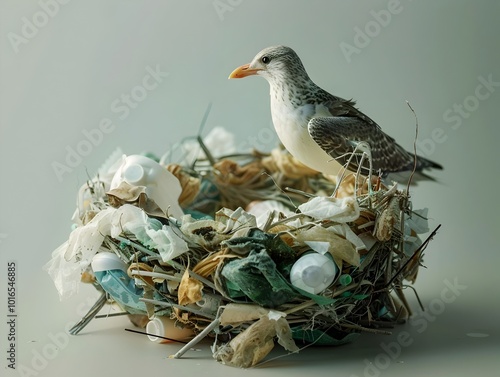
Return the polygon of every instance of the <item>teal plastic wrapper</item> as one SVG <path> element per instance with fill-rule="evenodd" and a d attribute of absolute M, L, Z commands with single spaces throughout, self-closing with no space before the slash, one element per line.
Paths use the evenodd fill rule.
<path fill-rule="evenodd" d="M 304 296 L 312 299 L 319 305 L 329 305 L 336 303 L 334 299 L 310 293 L 293 286 L 288 278 L 291 267 L 296 259 L 295 251 L 291 248 L 276 235 L 266 233 L 256 228 L 250 231 L 248 236 L 233 238 L 224 242 L 230 249 L 241 255 L 249 253 L 246 258 L 231 261 L 222 269 L 222 274 L 226 279 L 226 289 L 231 298 L 249 297 L 253 302 L 266 307 L 276 307 L 298 296 Z"/>
<path fill-rule="evenodd" d="M 145 303 L 139 300 L 143 295 L 143 289 L 137 287 L 134 282 L 124 271 L 116 269 L 108 270 L 95 272 L 96 279 L 104 290 L 128 312 L 132 314 L 142 314 L 146 312 L 146 307 Z"/>
<path fill-rule="evenodd" d="M 249 254 L 252 251 L 257 251 L 264 249 L 275 264 L 275 268 L 282 274 L 286 276 L 290 273 L 291 266 L 292 266 L 296 259 L 296 252 L 281 239 L 278 235 L 266 233 L 258 228 L 251 228 L 246 236 L 238 237 L 224 241 L 225 245 L 238 254 L 243 255 Z"/>
<path fill-rule="evenodd" d="M 258 251 L 252 250 L 246 258 L 233 260 L 226 264 L 222 271 L 222 275 L 226 280 L 226 285 L 227 293 L 233 298 L 238 298 L 246 296 L 254 302 L 265 307 L 273 308 L 285 303 L 297 296 L 297 293 L 290 287 L 288 282 L 277 270 L 276 265 L 264 248 Z"/>

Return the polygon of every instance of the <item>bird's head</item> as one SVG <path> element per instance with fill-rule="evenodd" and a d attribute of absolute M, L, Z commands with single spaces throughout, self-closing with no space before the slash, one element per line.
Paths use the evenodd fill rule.
<path fill-rule="evenodd" d="M 258 75 L 263 77 L 272 84 L 277 81 L 286 80 L 291 77 L 298 78 L 303 77 L 308 78 L 307 74 L 298 55 L 291 48 L 284 46 L 273 46 L 264 49 L 257 54 L 250 63 L 241 66 L 237 68 L 230 74 L 229 79 L 238 78 L 242 78 L 253 75 Z"/>

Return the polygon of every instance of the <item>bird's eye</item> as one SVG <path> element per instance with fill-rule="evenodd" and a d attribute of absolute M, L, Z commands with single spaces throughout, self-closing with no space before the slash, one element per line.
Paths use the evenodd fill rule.
<path fill-rule="evenodd" d="M 262 63 L 267 64 L 271 61 L 271 58 L 267 56 L 263 56 L 261 59 Z"/>

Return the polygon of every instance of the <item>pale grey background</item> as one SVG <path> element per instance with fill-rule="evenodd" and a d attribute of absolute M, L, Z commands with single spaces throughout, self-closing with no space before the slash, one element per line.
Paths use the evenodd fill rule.
<path fill-rule="evenodd" d="M 270 117 L 268 85 L 263 79 L 226 80 L 233 68 L 249 61 L 260 49 L 273 44 L 286 44 L 297 50 L 312 78 L 322 87 L 342 97 L 358 99 L 358 106 L 408 149 L 414 138 L 414 119 L 404 100 L 409 100 L 419 116 L 421 141 L 441 132 L 441 140 L 427 156 L 443 164 L 446 169 L 438 174 L 439 183 L 424 183 L 412 190 L 414 208 L 430 207 L 431 225 L 444 224 L 429 248 L 416 287 L 424 305 L 444 312 L 429 319 L 424 332 L 410 325 L 397 328 L 391 337 L 368 335 L 348 346 L 336 348 L 310 348 L 297 355 L 270 362 L 256 370 L 244 371 L 248 376 L 263 372 L 271 376 L 314 374 L 318 376 L 381 375 L 391 376 L 496 375 L 500 362 L 498 212 L 498 114 L 500 87 L 493 87 L 489 98 L 477 101 L 477 108 L 465 117 L 457 130 L 442 118 L 447 111 L 475 94 L 479 76 L 500 82 L 499 1 L 400 1 L 399 12 L 348 62 L 340 47 L 343 42 L 354 45 L 355 29 L 373 25 L 373 12 L 388 8 L 389 1 L 229 1 L 69 1 L 15 53 L 8 33 L 22 34 L 23 16 L 30 20 L 42 9 L 38 1 L 1 1 L 0 110 L 0 167 L 2 174 L 0 189 L 0 314 L 6 322 L 6 261 L 15 260 L 18 265 L 18 367 L 23 365 L 41 376 L 75 376 L 102 375 L 112 367 L 116 375 L 241 373 L 212 361 L 206 343 L 187 355 L 190 360 L 166 360 L 179 347 L 154 345 L 143 337 L 122 331 L 128 324 L 125 319 L 93 321 L 81 336 L 68 338 L 62 334 L 66 325 L 77 320 L 95 294 L 88 286 L 68 301 L 60 302 L 50 278 L 41 269 L 54 249 L 67 239 L 77 190 L 118 145 L 129 155 L 147 150 L 160 154 L 183 137 L 195 135 L 208 102 L 214 103 L 207 127 L 223 126 L 235 133 L 240 144 L 260 135 L 257 141 L 265 151 L 275 146 L 276 138 L 269 138 Z M 64 163 L 67 145 L 73 148 L 84 138 L 81 130 L 97 128 L 102 118 L 110 118 L 116 128 L 74 169 L 58 180 L 51 165 L 56 161 Z M 170 73 L 124 120 L 111 111 L 111 103 L 140 84 L 148 65 Z M 366 363 L 384 360 L 382 343 L 394 342 L 401 331 L 409 331 L 415 340 L 382 370 L 372 371 Z M 446 280 L 466 286 L 454 302 L 438 306 Z M 6 325 L 0 326 L 0 354 L 6 355 Z M 0 361 L 2 375 L 12 375 L 3 356 Z M 221 3 L 229 6 L 222 15 L 215 8 Z M 56 350 L 53 336 L 63 342 Z M 52 357 L 45 364 L 39 355 Z"/>

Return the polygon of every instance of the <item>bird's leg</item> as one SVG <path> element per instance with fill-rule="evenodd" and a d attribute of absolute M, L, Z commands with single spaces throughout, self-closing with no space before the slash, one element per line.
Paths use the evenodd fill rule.
<path fill-rule="evenodd" d="M 369 199 L 373 194 L 372 186 L 371 184 L 372 180 L 372 176 L 373 164 L 370 145 L 366 142 L 360 141 L 362 142 L 351 141 L 350 143 L 355 147 L 348 162 L 348 165 L 352 158 L 359 149 L 362 153 L 361 154 L 361 158 L 358 165 L 357 173 L 355 183 L 355 191 L 357 190 L 357 186 L 359 181 L 359 179 L 365 158 L 367 158 L 369 163 L 368 178 L 368 189 Z"/>
<path fill-rule="evenodd" d="M 370 199 L 373 194 L 373 192 L 371 182 L 372 182 L 373 162 L 371 153 L 371 149 L 369 144 L 365 142 L 359 142 L 361 143 L 357 144 L 362 146 L 361 150 L 363 151 L 362 159 L 360 165 L 361 167 L 362 165 L 363 159 L 367 156 L 369 164 L 368 181 L 368 189 L 369 197 Z"/>
<path fill-rule="evenodd" d="M 358 186 L 361 173 L 362 164 L 364 161 L 365 156 L 364 152 L 361 156 L 360 162 L 358 166 L 358 168 L 356 174 L 355 183 L 355 187 L 354 192 L 356 193 L 358 189 Z"/>
<path fill-rule="evenodd" d="M 348 164 L 349 166 L 350 160 L 345 164 L 344 164 L 337 175 L 336 179 L 336 183 L 335 188 L 332 194 L 331 193 L 331 197 L 335 197 L 337 192 L 340 187 L 340 185 L 345 176 L 347 169 Z M 336 159 L 341 158 L 345 156 L 341 156 L 337 158 L 332 159 L 334 160 L 338 160 Z"/>
<path fill-rule="evenodd" d="M 356 171 L 356 175 L 354 187 L 354 197 L 356 197 L 359 183 L 361 175 L 361 171 L 363 168 L 363 163 L 367 157 L 369 165 L 368 174 L 368 194 L 370 205 L 371 207 L 371 199 L 370 199 L 373 194 L 372 181 L 373 175 L 373 162 L 371 152 L 371 147 L 367 142 L 351 140 L 347 142 L 353 147 L 353 151 L 351 152 L 347 162 L 343 165 L 343 169 L 342 173 L 338 179 L 335 189 L 331 196 L 334 197 L 345 175 L 345 172 L 351 164 L 352 161 L 356 156 L 361 155 L 360 161 L 356 163 L 358 167 Z M 345 157 L 347 153 L 339 157 L 336 159 Z M 360 151 L 361 153 L 357 152 Z"/>
<path fill-rule="evenodd" d="M 336 178 L 336 183 L 335 188 L 331 195 L 331 197 L 335 197 L 338 190 L 342 181 L 344 178 L 346 170 L 345 165 L 342 169 L 341 174 L 340 171 Z"/>
<path fill-rule="evenodd" d="M 347 161 L 343 166 L 342 173 L 339 179 L 337 175 L 337 181 L 336 186 L 333 193 L 332 193 L 331 197 L 335 197 L 336 194 L 339 188 L 341 183 L 345 176 L 345 174 L 347 170 L 351 163 L 351 162 L 355 155 L 356 151 L 356 144 L 352 143 L 355 147 L 353 151 L 350 155 Z M 357 179 L 356 177 L 355 181 L 354 194 L 356 197 L 357 185 L 356 187 Z M 348 153 L 345 154 L 340 156 L 334 159 L 336 160 L 342 158 L 344 158 Z M 358 170 L 359 172 L 359 168 L 358 166 Z"/>

